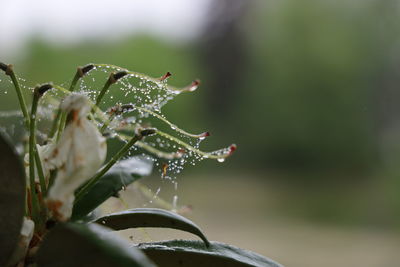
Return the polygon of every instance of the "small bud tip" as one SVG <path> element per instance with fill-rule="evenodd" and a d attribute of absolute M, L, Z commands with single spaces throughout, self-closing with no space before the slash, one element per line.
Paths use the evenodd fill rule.
<path fill-rule="evenodd" d="M 210 136 L 210 132 L 205 132 L 199 135 L 200 138 L 204 138 Z"/>
<path fill-rule="evenodd" d="M 233 151 L 234 153 L 237 149 L 237 148 L 236 144 L 232 144 L 231 146 L 230 144 L 229 151 L 228 155 L 229 153 L 229 155 L 233 154 Z"/>
<path fill-rule="evenodd" d="M 199 86 L 200 84 L 200 80 L 196 79 L 197 80 L 192 81 L 191 85 L 189 86 L 188 91 L 191 92 L 195 91 Z"/>
<path fill-rule="evenodd" d="M 127 71 L 123 70 L 124 71 L 120 71 L 116 73 L 112 73 L 111 72 L 110 77 L 109 79 L 111 83 L 115 83 L 120 79 L 127 75 L 128 73 Z"/>
<path fill-rule="evenodd" d="M 93 70 L 95 66 L 92 64 L 88 64 L 82 67 L 78 67 L 78 72 L 80 77 L 82 77 L 92 70 L 92 68 Z"/>
<path fill-rule="evenodd" d="M 49 83 L 48 84 L 44 84 L 39 86 L 35 88 L 35 93 L 38 94 L 39 97 L 43 96 L 43 94 L 47 92 L 49 90 L 53 88 L 53 85 Z"/>
<path fill-rule="evenodd" d="M 150 136 L 156 134 L 156 129 L 154 128 L 148 128 L 140 130 L 140 136 L 142 137 L 146 136 Z"/>
<path fill-rule="evenodd" d="M 169 72 L 167 72 L 167 73 L 163 75 L 163 76 L 159 78 L 161 82 L 162 81 L 163 81 L 170 77 L 172 74 Z"/>
<path fill-rule="evenodd" d="M 12 74 L 13 70 L 13 65 L 11 64 L 6 64 L 2 62 L 0 62 L 0 69 L 4 71 L 6 75 L 10 76 Z"/>
<path fill-rule="evenodd" d="M 0 62 L 0 69 L 4 71 L 5 73 L 7 71 L 8 65 L 4 63 Z"/>
<path fill-rule="evenodd" d="M 178 149 L 178 151 L 176 152 L 176 156 L 179 158 L 183 156 L 186 152 L 186 150 L 182 148 Z"/>
<path fill-rule="evenodd" d="M 123 104 L 125 105 L 121 105 L 120 109 L 122 113 L 125 112 L 129 111 L 135 108 L 134 107 L 132 104 Z"/>

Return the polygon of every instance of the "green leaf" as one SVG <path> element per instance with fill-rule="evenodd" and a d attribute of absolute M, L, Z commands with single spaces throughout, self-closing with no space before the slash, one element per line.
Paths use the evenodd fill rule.
<path fill-rule="evenodd" d="M 74 205 L 71 221 L 79 220 L 90 213 L 97 207 L 109 198 L 113 196 L 117 196 L 119 191 L 143 176 L 146 176 L 150 174 L 152 170 L 152 161 L 141 157 L 134 157 L 124 160 L 122 160 L 113 166 L 93 187 L 89 192 L 77 201 Z"/>
<path fill-rule="evenodd" d="M 244 250 L 233 246 L 217 242 L 211 242 L 210 247 L 206 248 L 200 241 L 181 240 L 174 240 L 170 241 L 138 244 L 138 248 L 145 252 L 148 257 L 152 260 L 160 267 L 172 267 L 176 266 L 185 267 L 221 266 L 228 267 L 247 267 L 251 266 L 264 267 L 281 267 L 283 266 L 271 260 L 253 252 Z"/>
<path fill-rule="evenodd" d="M 115 230 L 122 230 L 132 228 L 154 227 L 161 228 L 170 228 L 185 231 L 196 235 L 202 239 L 207 246 L 209 246 L 209 242 L 198 226 L 188 219 L 175 213 L 166 210 L 151 208 L 139 208 L 137 209 L 129 210 L 112 214 L 99 218 L 95 222 Z"/>
<path fill-rule="evenodd" d="M 36 261 L 39 267 L 51 267 L 55 266 L 62 267 L 68 267 L 72 266 L 81 267 L 85 266 L 108 267 L 112 266 L 121 267 L 154 267 L 155 265 L 139 250 L 130 246 L 130 244 L 118 238 L 105 228 L 98 225 L 87 225 L 81 224 L 68 223 L 58 225 L 46 235 L 40 247 L 36 257 Z"/>
<path fill-rule="evenodd" d="M 0 135 L 0 266 L 3 266 L 11 256 L 17 244 L 20 234 L 25 208 L 25 188 L 26 184 L 25 174 L 22 163 L 14 148 L 1 132 Z"/>

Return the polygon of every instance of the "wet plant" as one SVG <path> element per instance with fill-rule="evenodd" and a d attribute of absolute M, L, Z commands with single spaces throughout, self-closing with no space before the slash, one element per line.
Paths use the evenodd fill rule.
<path fill-rule="evenodd" d="M 175 197 L 171 209 L 139 208 L 103 215 L 96 212 L 99 206 L 111 197 L 118 197 L 119 192 L 152 172 L 153 166 L 160 171 L 162 179 L 169 180 L 176 185 L 175 175 L 180 172 L 185 164 L 191 164 L 204 159 L 213 159 L 222 162 L 236 150 L 235 144 L 209 153 L 200 150 L 200 143 L 209 133 L 192 134 L 171 123 L 161 112 L 162 106 L 179 94 L 196 90 L 200 83 L 197 79 L 184 88 L 171 87 L 167 82 L 171 73 L 155 78 L 108 64 L 90 64 L 78 68 L 69 86 L 47 83 L 31 88 L 21 86 L 12 65 L 0 63 L 0 68 L 10 79 L 16 91 L 27 138 L 22 141 L 24 149 L 18 153 L 5 134 L 0 133 L 0 266 L 279 266 L 278 264 L 257 254 L 217 242 L 210 242 L 197 225 L 175 212 L 177 205 Z M 115 236 L 114 231 L 145 227 L 156 227 L 177 229 L 197 235 L 202 241 L 176 240 L 153 243 L 128 244 Z M 96 74 L 108 74 L 100 90 L 91 84 Z M 109 140 L 120 141 L 119 151 L 107 153 Z M 32 101 L 29 108 L 25 99 L 26 92 L 31 94 Z M 119 101 L 114 99 L 116 89 L 122 96 Z"/>

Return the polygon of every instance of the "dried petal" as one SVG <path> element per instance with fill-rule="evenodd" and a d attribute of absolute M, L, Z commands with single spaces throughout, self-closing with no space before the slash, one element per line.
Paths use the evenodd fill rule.
<path fill-rule="evenodd" d="M 53 185 L 49 191 L 49 196 L 47 201 L 49 209 L 53 212 L 53 216 L 57 219 L 63 221 L 68 219 L 71 215 L 74 198 L 74 191 L 82 184 L 92 177 L 98 171 L 105 159 L 106 153 L 106 144 L 105 139 L 100 133 L 95 125 L 87 119 L 87 115 L 90 110 L 86 96 L 78 94 L 72 94 L 65 99 L 61 105 L 62 109 L 68 112 L 71 118 L 67 124 L 65 129 L 59 141 L 52 151 L 48 160 L 50 164 L 58 169 L 57 176 Z"/>

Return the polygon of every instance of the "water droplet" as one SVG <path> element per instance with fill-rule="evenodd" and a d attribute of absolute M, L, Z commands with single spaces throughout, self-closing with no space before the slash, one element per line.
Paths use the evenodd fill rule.
<path fill-rule="evenodd" d="M 177 206 L 178 196 L 176 195 L 175 194 L 173 198 L 172 207 L 173 211 L 176 211 L 177 210 Z"/>

